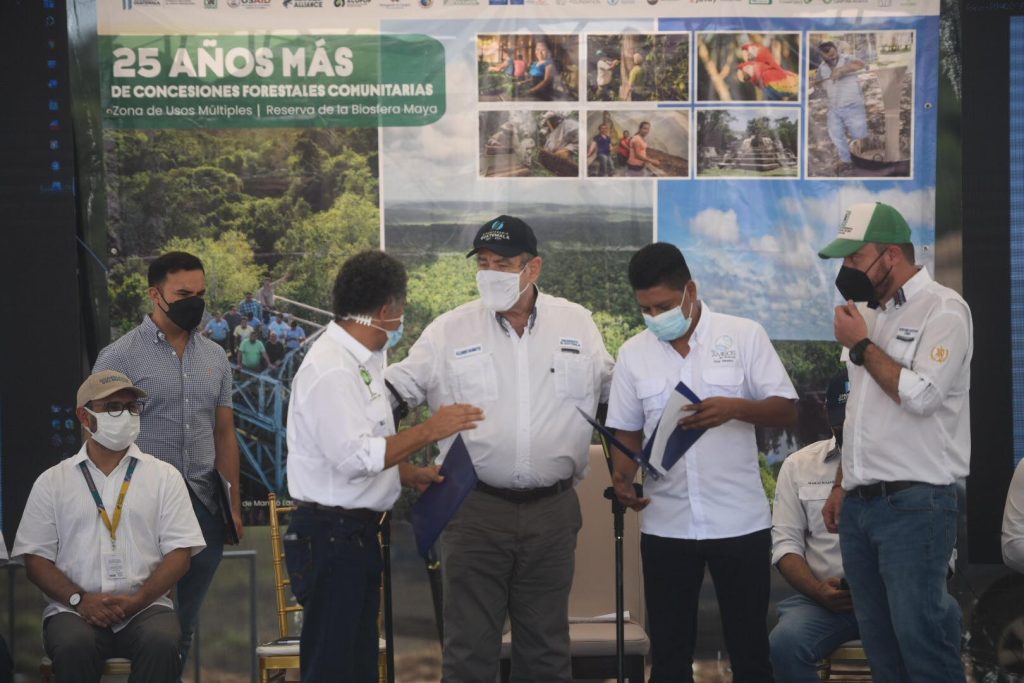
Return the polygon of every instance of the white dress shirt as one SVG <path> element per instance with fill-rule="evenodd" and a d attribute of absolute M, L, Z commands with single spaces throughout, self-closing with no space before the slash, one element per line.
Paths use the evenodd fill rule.
<path fill-rule="evenodd" d="M 108 476 L 103 474 L 87 456 L 86 445 L 75 455 L 44 471 L 34 484 L 18 529 L 12 555 L 16 558 L 29 554 L 52 561 L 61 572 L 86 592 L 128 594 L 136 592 L 169 552 L 187 547 L 194 556 L 206 546 L 182 476 L 173 466 L 142 452 L 132 443 L 124 457 Z M 116 550 L 112 550 L 110 535 L 100 515 L 80 466 L 85 461 L 111 521 L 131 457 L 138 459 L 123 505 L 121 517 L 116 533 Z M 70 607 L 47 597 L 43 618 L 62 612 L 74 612 Z M 123 578 L 112 578 L 107 571 L 107 557 L 114 553 L 123 568 Z M 169 596 L 163 595 L 151 604 L 173 607 Z M 128 621 L 112 627 L 115 632 L 124 627 Z"/>
<path fill-rule="evenodd" d="M 534 314 L 521 337 L 504 320 L 475 300 L 440 316 L 426 328 L 403 361 L 387 368 L 384 375 L 412 406 L 426 401 L 433 411 L 446 404 L 467 403 L 483 409 L 486 418 L 473 429 L 461 433 L 480 480 L 494 487 L 526 489 L 548 486 L 569 478 L 582 479 L 586 473 L 592 428 L 577 412 L 577 406 L 593 416 L 600 401 L 606 400 L 613 362 L 588 310 L 564 299 L 538 293 Z M 441 453 L 446 452 L 453 438 L 440 442 Z"/>
<path fill-rule="evenodd" d="M 333 321 L 309 350 L 293 380 L 288 412 L 288 448 L 287 471 L 289 493 L 294 499 L 350 509 L 365 508 L 377 511 L 389 511 L 400 494 L 401 486 L 397 467 L 384 468 L 387 437 L 395 434 L 395 426 L 382 376 L 383 354 L 368 349 Z"/>
<path fill-rule="evenodd" d="M 776 565 L 786 555 L 791 553 L 803 557 L 818 580 L 844 576 L 838 534 L 827 532 L 821 510 L 831 492 L 840 458 L 834 438 L 813 443 L 788 456 L 784 461 L 778 475 L 772 517 L 772 564 Z"/>
<path fill-rule="evenodd" d="M 621 346 L 614 375 L 607 419 L 608 427 L 631 431 L 643 430 L 645 441 L 650 438 L 671 392 L 681 380 L 700 398 L 723 396 L 757 400 L 775 397 L 794 399 L 798 396 L 764 329 L 754 321 L 713 312 L 707 304 L 702 302 L 701 315 L 690 339 L 690 351 L 686 358 L 646 329 Z M 644 485 L 651 502 L 642 514 L 642 532 L 668 538 L 701 539 L 737 537 L 770 527 L 771 521 L 768 501 L 761 481 L 754 425 L 736 419 L 707 431 L 659 481 L 648 477 Z"/>
<path fill-rule="evenodd" d="M 1002 528 L 1002 553 L 1005 564 L 1019 572 L 1024 572 L 1024 459 L 1016 468 L 1012 479 L 1005 504 Z"/>
<path fill-rule="evenodd" d="M 845 490 L 875 482 L 914 481 L 944 486 L 968 475 L 970 455 L 970 413 L 969 409 L 970 365 L 973 352 L 973 329 L 970 311 L 963 299 L 952 290 L 933 281 L 923 266 L 903 287 L 886 309 L 879 309 L 869 338 L 901 367 L 898 388 L 900 403 L 893 402 L 863 366 L 848 363 L 850 390 L 844 426 L 843 485 Z"/>

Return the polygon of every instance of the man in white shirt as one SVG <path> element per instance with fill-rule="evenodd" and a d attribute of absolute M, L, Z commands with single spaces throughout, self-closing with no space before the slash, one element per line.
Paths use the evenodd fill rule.
<path fill-rule="evenodd" d="M 441 316 L 428 325 L 403 362 L 388 367 L 384 374 L 410 406 L 427 402 L 432 411 L 451 401 L 476 404 L 488 412 L 488 419 L 463 437 L 480 482 L 442 534 L 444 621 L 443 681 L 493 681 L 497 675 L 502 632 L 506 616 L 512 621 L 511 677 L 513 681 L 571 681 L 567 602 L 574 572 L 574 550 L 581 519 L 574 484 L 586 475 L 591 429 L 576 407 L 592 414 L 607 396 L 612 362 L 589 311 L 570 301 L 541 293 L 536 285 L 543 266 L 532 227 L 517 217 L 499 216 L 479 228 L 468 256 L 476 256 L 479 298 Z"/>
<path fill-rule="evenodd" d="M 656 243 L 640 249 L 630 261 L 628 277 L 648 329 L 628 340 L 619 350 L 606 422 L 635 453 L 650 438 L 677 383 L 684 382 L 702 401 L 687 407 L 693 413 L 679 422 L 683 427 L 707 430 L 660 479 L 645 482 L 647 498 L 637 499 L 632 486 L 637 464 L 615 450 L 615 489 L 620 501 L 634 509 L 643 510 L 641 546 L 652 655 L 651 682 L 692 681 L 692 667 L 697 628 L 698 599 L 705 569 L 709 568 L 716 590 L 734 682 L 772 681 L 766 625 L 770 583 L 771 518 L 767 498 L 761 482 L 754 426 L 787 426 L 796 420 L 796 393 L 764 329 L 754 321 L 714 312 L 698 296 L 697 288 L 682 253 L 672 244 Z"/>
<path fill-rule="evenodd" d="M 842 432 L 849 387 L 846 369 L 832 377 L 826 391 L 825 409 L 834 438 L 816 442 L 788 456 L 779 471 L 772 514 L 773 564 L 797 592 L 778 603 L 779 622 L 769 635 L 772 665 L 776 679 L 788 683 L 818 683 L 817 663 L 842 643 L 859 638 L 850 591 L 845 586 L 839 538 L 825 529 L 822 509 L 833 485 L 843 439 Z"/>
<path fill-rule="evenodd" d="M 76 416 L 90 435 L 77 455 L 46 470 L 34 483 L 17 534 L 12 555 L 23 558 L 28 578 L 44 592 L 48 600 L 43 612 L 45 647 L 58 682 L 98 683 L 106 658 L 125 657 L 132 661 L 131 682 L 154 683 L 177 681 L 182 666 L 179 650 L 180 626 L 167 593 L 189 568 L 191 557 L 206 546 L 182 476 L 173 466 L 140 451 L 134 442 L 139 430 L 139 415 L 145 394 L 120 372 L 103 370 L 88 377 L 78 391 Z"/>
<path fill-rule="evenodd" d="M 846 211 L 837 238 L 818 253 L 823 258 L 844 258 L 835 284 L 847 303 L 835 309 L 834 336 L 848 351 L 851 391 L 847 406 L 841 464 L 834 489 L 823 511 L 827 527 L 839 531 L 844 569 L 852 591 L 861 636 L 876 681 L 903 680 L 964 683 L 965 675 L 960 659 L 960 609 L 946 587 L 946 570 L 956 542 L 957 501 L 955 481 L 968 476 L 970 455 L 970 364 L 973 352 L 971 311 L 959 294 L 933 281 L 925 268 L 915 265 L 910 226 L 896 208 L 880 203 L 855 204 Z M 876 314 L 866 319 L 855 302 L 864 302 Z"/>
<path fill-rule="evenodd" d="M 840 175 L 850 168 L 852 160 L 848 138 L 859 142 L 868 135 L 867 116 L 864 98 L 857 75 L 866 66 L 863 61 L 847 54 L 841 54 L 833 42 L 822 42 L 816 47 L 823 59 L 817 70 L 817 79 L 814 83 L 825 91 L 829 103 L 827 121 L 828 133 L 835 147 L 840 160 L 835 170 Z"/>
<path fill-rule="evenodd" d="M 406 461 L 418 449 L 463 430 L 472 430 L 483 417 L 482 410 L 470 405 L 445 405 L 423 423 L 397 434 L 382 375 L 384 350 L 393 347 L 402 335 L 407 279 L 405 269 L 397 260 L 377 250 L 357 254 L 343 264 L 333 286 L 333 320 L 305 357 L 293 381 L 288 413 L 288 490 L 298 506 L 283 540 L 292 589 L 304 612 L 300 648 L 302 680 L 308 683 L 328 682 L 365 683 L 377 682 L 379 588 L 381 577 L 381 555 L 377 536 L 382 513 L 391 509 L 403 484 L 424 488 L 440 478 L 437 467 L 416 467 Z"/>
<path fill-rule="evenodd" d="M 1002 528 L 1002 553 L 1005 565 L 1017 571 L 1024 573 L 1024 459 L 1016 467 L 1006 499 Z"/>

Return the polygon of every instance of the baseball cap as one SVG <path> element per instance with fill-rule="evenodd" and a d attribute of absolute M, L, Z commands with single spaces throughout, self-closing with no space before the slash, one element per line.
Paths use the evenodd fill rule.
<path fill-rule="evenodd" d="M 830 380 L 826 390 L 825 404 L 830 426 L 843 425 L 845 418 L 845 411 L 849 393 L 848 371 L 844 368 L 835 374 Z"/>
<path fill-rule="evenodd" d="M 472 256 L 482 249 L 488 249 L 502 256 L 508 257 L 518 255 L 524 252 L 537 256 L 537 240 L 531 227 L 521 219 L 513 216 L 501 215 L 483 224 L 477 232 L 473 242 L 473 248 L 466 256 Z"/>
<path fill-rule="evenodd" d="M 105 370 L 91 375 L 85 380 L 78 390 L 77 395 L 77 407 L 82 407 L 90 401 L 104 398 L 123 390 L 128 390 L 133 392 L 137 398 L 144 398 L 147 394 L 142 390 L 134 386 L 130 379 L 122 373 L 111 370 Z"/>
<path fill-rule="evenodd" d="M 896 244 L 906 244 L 911 242 L 911 231 L 904 217 L 893 207 L 879 202 L 855 204 L 847 210 L 840 225 L 837 238 L 817 253 L 822 259 L 837 258 L 844 258 L 854 253 L 867 243 Z"/>

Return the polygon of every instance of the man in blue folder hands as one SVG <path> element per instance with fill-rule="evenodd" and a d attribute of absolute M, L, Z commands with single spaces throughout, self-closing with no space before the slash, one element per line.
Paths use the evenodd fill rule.
<path fill-rule="evenodd" d="M 417 449 L 463 430 L 472 430 L 484 417 L 481 410 L 471 405 L 444 405 L 427 421 L 397 433 L 383 380 L 383 353 L 401 338 L 408 277 L 401 263 L 380 251 L 364 251 L 350 258 L 340 269 L 333 287 L 333 320 L 309 350 L 293 380 L 288 415 L 288 488 L 297 506 L 283 540 L 293 593 L 304 609 L 300 648 L 302 681 L 309 682 L 373 683 L 378 680 L 378 616 L 382 562 L 377 535 L 383 512 L 390 510 L 400 493 L 401 484 L 422 487 L 439 480 L 436 467 L 417 467 L 406 461 Z"/>
<path fill-rule="evenodd" d="M 511 680 L 515 681 L 570 682 L 568 599 L 574 571 L 574 548 L 582 517 L 573 484 L 586 474 L 592 428 L 578 415 L 577 407 L 592 414 L 608 392 L 612 362 L 589 311 L 574 303 L 542 293 L 536 285 L 543 265 L 532 228 L 519 218 L 501 215 L 479 228 L 469 256 L 476 257 L 479 298 L 439 317 L 426 328 L 403 362 L 388 367 L 386 377 L 410 406 L 427 402 L 433 411 L 446 402 L 472 403 L 486 410 L 489 419 L 462 436 L 479 480 L 441 536 L 444 606 L 443 681 L 473 683 L 496 680 L 505 615 L 512 621 Z"/>
<path fill-rule="evenodd" d="M 661 478 L 646 480 L 647 498 L 636 498 L 632 485 L 638 464 L 615 450 L 614 489 L 622 502 L 635 510 L 643 510 L 641 548 L 652 652 L 651 683 L 691 682 L 700 588 L 707 566 L 715 586 L 735 683 L 773 682 L 766 627 L 770 583 L 771 517 L 759 470 L 755 426 L 785 426 L 795 422 L 797 394 L 764 329 L 754 321 L 715 312 L 697 297 L 697 288 L 682 253 L 672 244 L 656 243 L 642 248 L 632 257 L 627 275 L 648 329 L 628 340 L 620 349 L 613 379 L 606 423 L 631 450 L 638 453 L 644 440 L 650 439 L 665 406 L 680 381 L 703 400 L 686 407 L 691 414 L 678 422 L 683 428 L 707 430 Z"/>

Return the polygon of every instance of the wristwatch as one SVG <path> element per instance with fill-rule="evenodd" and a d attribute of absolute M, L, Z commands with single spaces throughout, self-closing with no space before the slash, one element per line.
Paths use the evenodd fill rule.
<path fill-rule="evenodd" d="M 863 366 L 865 360 L 864 355 L 867 347 L 872 344 L 871 340 L 866 337 L 850 347 L 849 354 L 849 358 L 852 363 L 858 366 Z"/>
<path fill-rule="evenodd" d="M 78 611 L 78 607 L 82 601 L 83 593 L 79 592 L 75 592 L 69 597 L 68 602 L 69 606 L 77 612 Z"/>

